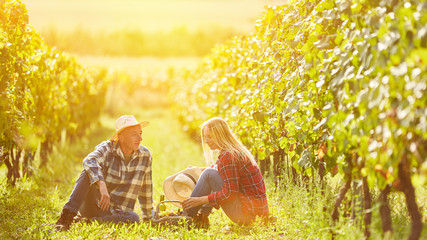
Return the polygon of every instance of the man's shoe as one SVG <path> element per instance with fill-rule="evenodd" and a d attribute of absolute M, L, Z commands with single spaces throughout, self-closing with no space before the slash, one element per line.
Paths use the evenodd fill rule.
<path fill-rule="evenodd" d="M 61 215 L 55 225 L 55 229 L 58 231 L 65 231 L 69 230 L 71 224 L 77 214 L 78 213 L 76 213 L 64 208 L 61 213 Z"/>
<path fill-rule="evenodd" d="M 89 218 L 78 215 L 73 218 L 74 222 L 78 223 L 79 222 L 87 223 L 87 224 L 91 223 L 91 219 Z"/>

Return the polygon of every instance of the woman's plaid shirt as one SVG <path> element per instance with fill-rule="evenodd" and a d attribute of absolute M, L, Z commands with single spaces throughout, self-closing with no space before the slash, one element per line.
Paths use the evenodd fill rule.
<path fill-rule="evenodd" d="M 230 152 L 225 152 L 219 156 L 216 162 L 217 168 L 223 180 L 224 184 L 221 190 L 210 194 L 208 198 L 211 205 L 217 208 L 224 202 L 229 201 L 238 197 L 242 204 L 242 209 L 243 213 L 248 214 L 262 216 L 268 216 L 269 211 L 264 180 L 257 165 L 252 165 L 251 161 L 238 161 Z"/>
<path fill-rule="evenodd" d="M 123 154 L 117 142 L 105 141 L 95 147 L 95 151 L 91 153 L 84 159 L 83 164 L 85 170 L 89 173 L 91 184 L 101 180 L 105 181 L 110 195 L 110 211 L 133 211 L 137 197 L 142 211 L 142 219 L 147 219 L 151 218 L 151 212 L 153 207 L 152 188 L 152 158 L 148 149 L 141 145 L 138 150 L 134 152 L 128 164 L 126 165 Z"/>

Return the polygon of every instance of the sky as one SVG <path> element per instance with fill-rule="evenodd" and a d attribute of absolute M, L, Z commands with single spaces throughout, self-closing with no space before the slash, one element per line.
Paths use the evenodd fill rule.
<path fill-rule="evenodd" d="M 41 31 L 51 27 L 65 31 L 71 30 L 77 27 L 96 31 L 100 30 L 105 31 L 114 31 L 122 29 L 130 29 L 141 30 L 147 32 L 154 32 L 169 31 L 174 28 L 185 26 L 189 29 L 195 29 L 201 26 L 207 26 L 218 25 L 238 29 L 242 32 L 249 32 L 253 31 L 256 19 L 260 18 L 264 10 L 264 6 L 268 4 L 283 4 L 284 0 L 23 0 L 27 7 L 30 17 L 30 22 L 37 30 Z"/>

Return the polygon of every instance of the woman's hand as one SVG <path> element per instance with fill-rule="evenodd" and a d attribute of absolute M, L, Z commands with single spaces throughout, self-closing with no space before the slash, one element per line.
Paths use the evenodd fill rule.
<path fill-rule="evenodd" d="M 100 197 L 99 204 L 99 208 L 100 206 L 101 210 L 105 211 L 109 209 L 110 200 L 110 196 L 108 192 L 108 190 L 104 181 L 98 181 L 97 183 L 99 187 Z"/>
<path fill-rule="evenodd" d="M 181 202 L 181 206 L 182 205 L 184 209 L 188 209 L 199 206 L 205 204 L 209 203 L 208 196 L 204 196 L 200 197 L 191 197 L 186 199 Z"/>

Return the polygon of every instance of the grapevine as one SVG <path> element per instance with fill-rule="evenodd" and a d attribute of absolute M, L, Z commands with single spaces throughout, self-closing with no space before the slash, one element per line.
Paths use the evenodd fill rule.
<path fill-rule="evenodd" d="M 290 1 L 287 5 L 267 7 L 264 16 L 256 22 L 256 33 L 250 36 L 236 37 L 226 44 L 216 47 L 188 80 L 187 85 L 176 96 L 177 108 L 186 129 L 195 132 L 202 121 L 213 116 L 222 116 L 228 121 L 244 143 L 258 158 L 261 166 L 273 156 L 273 166 L 286 166 L 274 171 L 276 179 L 291 170 L 313 178 L 315 173 L 336 172 L 344 177 L 345 182 L 337 200 L 332 216 L 335 221 L 339 219 L 338 210 L 341 200 L 352 182 L 361 181 L 363 186 L 365 209 L 369 211 L 372 187 L 382 191 L 381 200 L 385 205 L 390 186 L 404 193 L 412 223 L 410 239 L 418 239 L 421 231 L 421 217 L 416 204 L 413 185 L 426 185 L 427 150 L 427 2 L 422 0 L 416 1 L 352 1 L 313 0 L 309 1 Z M 365 212 L 365 235 L 369 236 L 370 211 Z M 387 226 L 383 226 L 384 232 L 391 229 Z M 383 222 L 388 221 L 385 213 Z"/>
<path fill-rule="evenodd" d="M 47 45 L 41 37 L 28 22 L 28 13 L 24 4 L 19 1 L 5 1 L 1 7 L 0 16 L 1 25 L 0 32 L 0 69 L 1 73 L 0 90 L 0 131 L 1 163 L 5 163 L 8 168 L 7 178 L 14 185 L 17 179 L 26 174 L 30 174 L 30 169 L 34 169 L 32 165 L 36 152 L 40 148 L 41 165 L 45 166 L 47 162 L 47 155 L 60 140 L 63 133 L 70 139 L 75 139 L 82 136 L 91 124 L 98 118 L 104 102 L 104 94 L 107 85 L 103 80 L 105 72 L 85 69 L 72 57 Z M 20 164 L 22 160 L 22 174 L 20 174 Z"/>

